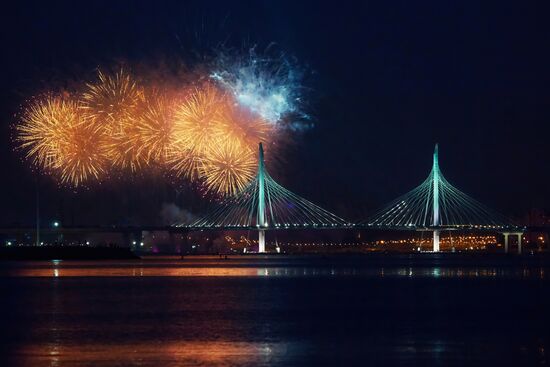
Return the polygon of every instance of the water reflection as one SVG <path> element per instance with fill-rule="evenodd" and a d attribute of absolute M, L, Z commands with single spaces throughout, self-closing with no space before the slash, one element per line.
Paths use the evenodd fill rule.
<path fill-rule="evenodd" d="M 375 365 L 402 366 L 429 365 L 477 365 L 499 365 L 545 365 L 546 357 L 543 347 L 518 348 L 518 345 L 498 339 L 506 349 L 499 348 L 494 343 L 488 343 L 483 347 L 476 346 L 474 342 L 422 338 L 417 336 L 416 338 L 405 337 L 397 342 L 391 342 L 385 337 L 378 341 L 370 341 L 371 345 L 363 345 L 347 340 L 350 345 L 343 345 L 335 341 L 303 341 L 299 340 L 277 341 L 214 341 L 210 340 L 188 341 L 165 341 L 151 340 L 147 342 L 121 343 L 69 343 L 25 344 L 12 351 L 12 357 L 17 366 L 27 367 L 42 366 L 69 366 L 73 367 L 90 366 L 98 367 L 125 366 L 155 367 L 192 366 L 290 366 Z M 464 353 L 465 346 L 469 353 Z"/>
<path fill-rule="evenodd" d="M 124 356 L 124 365 L 155 366 L 233 366 L 237 365 L 248 366 L 260 366 L 285 363 L 288 347 L 288 343 L 278 342 L 263 342 L 199 341 L 159 342 L 152 341 L 148 343 L 135 344 L 103 344 L 99 343 L 79 345 L 62 344 L 25 345 L 16 350 L 13 356 L 18 360 L 18 366 L 89 366 L 93 365 L 110 366 L 121 366 L 121 357 Z"/>
<path fill-rule="evenodd" d="M 550 284 L 547 280 L 548 267 L 522 264 L 499 266 L 493 264 L 452 266 L 445 262 L 432 263 L 408 261 L 376 263 L 287 260 L 265 261 L 261 259 L 226 261 L 207 261 L 25 262 L 0 264 L 0 292 L 6 312 L 0 314 L 0 366 L 89 366 L 100 367 L 123 366 L 225 366 L 416 365 L 499 365 L 545 365 L 550 344 L 550 313 L 546 312 L 550 303 Z"/>
<path fill-rule="evenodd" d="M 0 267 L 0 276 L 21 277 L 165 277 L 343 277 L 367 277 L 382 278 L 386 277 L 433 278 L 531 278 L 547 279 L 549 273 L 542 267 L 470 267 L 417 266 L 413 267 L 385 266 L 265 266 L 234 264 L 221 265 L 217 263 L 212 265 L 198 266 L 194 264 L 141 262 L 128 264 L 107 264 L 99 262 L 79 263 L 72 263 L 34 262 Z"/>

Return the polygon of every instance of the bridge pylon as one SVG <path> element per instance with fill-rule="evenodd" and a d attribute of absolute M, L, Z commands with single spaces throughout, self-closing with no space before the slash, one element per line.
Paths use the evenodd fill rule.
<path fill-rule="evenodd" d="M 259 229 L 258 232 L 258 253 L 265 253 L 265 228 L 268 227 L 268 223 L 266 222 L 265 187 L 265 172 L 264 157 L 263 146 L 261 142 L 259 144 L 258 171 L 257 175 L 258 179 L 258 202 L 257 215 L 256 222 Z"/>
<path fill-rule="evenodd" d="M 435 146 L 433 157 L 432 175 L 433 195 L 433 213 L 432 226 L 437 228 L 440 224 L 439 201 L 439 192 L 440 178 L 441 174 L 439 169 L 438 156 L 438 143 Z M 436 229 L 433 232 L 433 252 L 439 252 L 440 248 L 439 239 L 440 231 Z"/>

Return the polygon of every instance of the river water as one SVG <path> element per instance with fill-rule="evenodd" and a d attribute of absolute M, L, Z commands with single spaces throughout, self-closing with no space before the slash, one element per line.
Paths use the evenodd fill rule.
<path fill-rule="evenodd" d="M 548 365 L 550 346 L 550 264 L 545 257 L 459 256 L 450 255 L 390 255 L 322 257 L 235 257 L 226 260 L 212 257 L 161 260 L 80 262 L 61 261 L 0 263 L 0 366 L 254 366 L 379 366 L 503 366 Z"/>

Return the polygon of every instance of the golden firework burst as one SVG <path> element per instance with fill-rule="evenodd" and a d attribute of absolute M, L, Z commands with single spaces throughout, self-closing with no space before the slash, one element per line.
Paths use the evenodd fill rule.
<path fill-rule="evenodd" d="M 104 148 L 113 166 L 123 169 L 128 168 L 132 171 L 136 171 L 145 164 L 145 158 L 140 154 L 139 143 L 129 137 L 136 135 L 136 120 L 144 101 L 144 91 L 128 72 L 121 70 L 111 75 L 98 70 L 98 80 L 94 83 L 86 83 L 87 89 L 82 96 L 82 109 L 91 123 L 98 125 L 107 137 Z"/>
<path fill-rule="evenodd" d="M 224 136 L 219 123 L 215 120 L 219 109 L 224 107 L 223 101 L 225 97 L 218 89 L 208 83 L 191 91 L 187 98 L 175 108 L 174 124 L 173 129 L 173 155 L 170 160 L 172 168 L 178 176 L 184 176 L 188 178 L 192 181 L 196 180 L 200 174 L 199 169 L 202 161 L 210 146 L 214 141 L 223 140 Z"/>
<path fill-rule="evenodd" d="M 16 127 L 17 135 L 16 139 L 20 148 L 26 150 L 26 157 L 42 170 L 58 176 L 60 183 L 77 187 L 81 185 L 92 178 L 98 180 L 104 175 L 106 159 L 101 143 L 102 135 L 97 128 L 89 124 L 82 116 L 80 107 L 77 102 L 66 97 L 48 95 L 31 103 L 22 115 L 21 123 Z"/>
<path fill-rule="evenodd" d="M 253 150 L 257 147 L 258 143 L 263 142 L 267 147 L 276 137 L 277 131 L 274 125 L 266 121 L 256 114 L 238 105 L 231 100 L 227 98 L 224 108 L 220 108 L 215 118 L 218 128 L 222 130 L 227 139 L 235 140 Z"/>
<path fill-rule="evenodd" d="M 59 175 L 60 183 L 77 187 L 88 182 L 93 179 L 99 181 L 106 175 L 107 157 L 104 146 L 101 142 L 104 138 L 102 132 L 95 126 L 87 123 L 84 119 L 78 123 L 67 127 L 65 137 L 60 147 L 60 158 L 55 168 Z"/>
<path fill-rule="evenodd" d="M 256 157 L 252 150 L 243 144 L 235 143 L 220 143 L 211 144 L 208 149 L 209 151 L 202 162 L 201 169 L 201 173 L 203 177 L 203 183 L 207 192 L 226 197 L 235 195 L 244 189 L 251 181 L 254 178 L 256 170 Z"/>
<path fill-rule="evenodd" d="M 143 156 L 147 163 L 156 162 L 162 164 L 166 162 L 169 157 L 173 156 L 174 140 L 174 123 L 173 114 L 174 110 L 172 101 L 165 95 L 154 92 L 147 96 L 145 104 L 139 116 L 136 121 L 136 129 L 135 134 L 131 135 L 132 144 L 139 146 L 140 156 Z"/>
<path fill-rule="evenodd" d="M 118 125 L 134 118 L 136 110 L 144 98 L 144 91 L 130 75 L 124 69 L 120 69 L 119 71 L 111 75 L 107 74 L 98 69 L 98 80 L 94 83 L 86 83 L 87 89 L 82 96 L 82 107 L 93 122 L 99 123 L 108 129 L 116 129 Z"/>
<path fill-rule="evenodd" d="M 31 160 L 36 166 L 43 170 L 47 171 L 56 166 L 59 160 L 60 150 L 60 145 L 64 138 L 67 126 L 73 125 L 79 121 L 79 115 L 77 105 L 70 100 L 61 97 L 50 95 L 35 99 L 23 112 L 20 123 L 16 127 L 17 136 L 15 140 L 19 143 L 19 148 L 23 149 L 27 158 Z"/>

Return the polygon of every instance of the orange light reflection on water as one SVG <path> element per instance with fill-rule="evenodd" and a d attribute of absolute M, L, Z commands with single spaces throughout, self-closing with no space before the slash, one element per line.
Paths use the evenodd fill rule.
<path fill-rule="evenodd" d="M 287 343 L 265 342 L 197 341 L 152 341 L 148 343 L 117 344 L 109 344 L 91 343 L 79 345 L 50 343 L 41 345 L 29 344 L 16 348 L 13 355 L 17 360 L 19 366 L 120 366 L 122 361 L 127 365 L 152 366 L 219 366 L 252 365 L 257 366 L 283 362 L 288 349 Z"/>
<path fill-rule="evenodd" d="M 3 269 L 0 275 L 14 277 L 51 277 L 55 278 L 64 277 L 330 277 L 353 276 L 376 278 L 392 277 L 425 278 L 530 278 L 545 279 L 549 274 L 541 267 L 533 267 L 508 269 L 489 267 L 367 267 L 310 267 L 228 266 L 200 266 L 170 265 L 154 266 L 154 264 L 138 264 L 127 266 L 114 264 L 106 266 L 75 265 L 74 263 L 34 266 L 26 266 Z"/>

